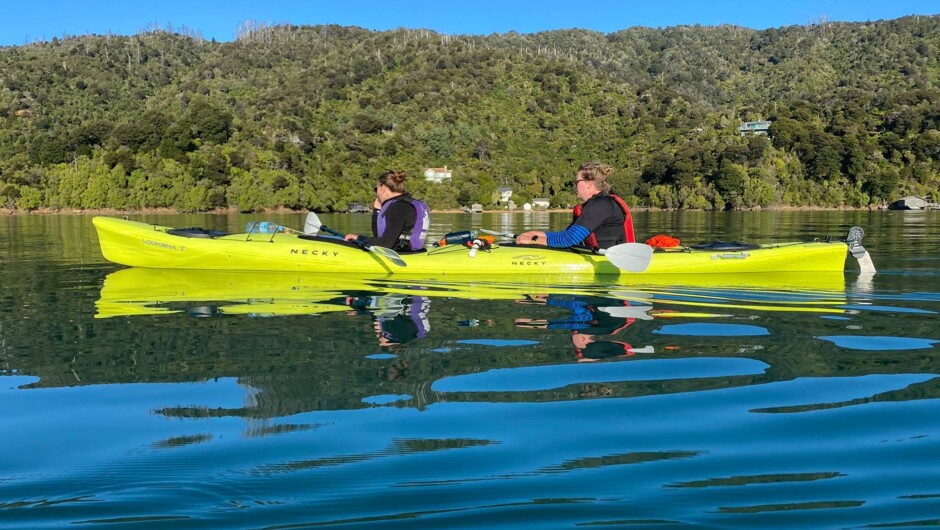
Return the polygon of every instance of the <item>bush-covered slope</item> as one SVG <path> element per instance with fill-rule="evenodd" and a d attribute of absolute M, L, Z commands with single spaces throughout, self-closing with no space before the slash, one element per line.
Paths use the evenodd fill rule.
<path fill-rule="evenodd" d="M 186 211 L 231 207 L 246 211 L 275 207 L 339 210 L 351 202 L 371 202 L 371 181 L 386 168 L 403 169 L 414 177 L 410 189 L 438 208 L 495 203 L 497 186 L 513 186 L 516 202 L 547 196 L 558 206 L 573 203 L 572 172 L 583 160 L 603 160 L 616 166 L 615 190 L 637 205 L 682 208 L 744 208 L 783 205 L 869 206 L 911 193 L 938 198 L 940 162 L 940 15 L 869 23 L 829 23 L 756 31 L 733 26 L 707 27 L 633 28 L 609 34 L 578 30 L 482 36 L 447 36 L 424 30 L 369 31 L 353 27 L 258 26 L 228 44 L 160 31 L 124 37 L 90 35 L 0 49 L 0 208 L 105 208 L 173 207 Z M 743 121 L 772 119 L 771 136 L 740 137 L 737 128 Z M 454 171 L 453 182 L 435 185 L 421 179 L 424 168 L 446 166 Z"/>

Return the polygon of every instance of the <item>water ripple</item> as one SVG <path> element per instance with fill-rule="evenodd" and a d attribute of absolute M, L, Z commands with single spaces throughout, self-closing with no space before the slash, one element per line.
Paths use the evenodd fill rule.
<path fill-rule="evenodd" d="M 693 488 L 726 487 L 731 486 L 736 487 L 757 484 L 773 484 L 799 482 L 807 482 L 830 479 L 847 476 L 839 472 L 816 472 L 810 473 L 776 474 L 745 476 L 738 476 L 723 478 L 713 478 L 666 485 L 672 488 Z"/>
<path fill-rule="evenodd" d="M 645 360 L 599 363 L 552 365 L 489 370 L 484 372 L 443 378 L 433 383 L 432 389 L 439 392 L 533 391 L 565 387 L 572 384 L 620 381 L 663 380 L 720 377 L 762 373 L 769 367 L 765 363 L 751 359 L 731 358 L 686 358 L 688 359 Z"/>
<path fill-rule="evenodd" d="M 435 451 L 440 451 L 490 445 L 496 443 L 489 440 L 473 439 L 403 439 L 395 441 L 384 449 L 379 451 L 289 462 L 259 466 L 254 473 L 261 475 L 267 475 L 348 464 L 367 461 L 385 457 L 405 455 Z"/>
<path fill-rule="evenodd" d="M 848 349 L 871 351 L 908 350 L 928 349 L 932 348 L 934 344 L 940 341 L 932 339 L 905 337 L 880 336 L 836 335 L 834 336 L 819 336 L 815 338 L 831 342 L 840 347 Z"/>

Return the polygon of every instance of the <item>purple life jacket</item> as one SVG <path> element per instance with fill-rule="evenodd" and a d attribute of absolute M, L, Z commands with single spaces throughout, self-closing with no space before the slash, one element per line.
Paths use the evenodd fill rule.
<path fill-rule="evenodd" d="M 404 194 L 389 200 L 384 203 L 378 213 L 376 228 L 377 230 L 377 237 L 381 237 L 384 233 L 386 226 L 385 216 L 389 207 L 395 202 L 401 200 L 407 202 L 415 208 L 416 213 L 415 224 L 410 235 L 406 234 L 402 234 L 402 239 L 407 240 L 412 251 L 422 250 L 424 247 L 430 223 L 429 208 L 425 202 Z"/>
<path fill-rule="evenodd" d="M 380 334 L 389 342 L 401 344 L 412 340 L 424 338 L 430 332 L 430 323 L 428 317 L 430 306 L 430 298 L 415 295 L 411 301 L 410 306 L 392 315 L 377 315 L 376 320 Z"/>
<path fill-rule="evenodd" d="M 430 329 L 430 323 L 428 318 L 428 314 L 430 306 L 430 299 L 425 297 L 414 296 L 410 310 L 410 315 L 413 321 L 418 327 L 416 338 L 424 338 L 428 333 Z"/>

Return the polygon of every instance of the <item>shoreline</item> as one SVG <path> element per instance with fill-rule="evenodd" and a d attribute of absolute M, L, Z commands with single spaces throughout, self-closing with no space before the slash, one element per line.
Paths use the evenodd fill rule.
<path fill-rule="evenodd" d="M 0 215 L 109 215 L 113 216 L 126 215 L 145 215 L 149 214 L 170 215 L 231 215 L 304 214 L 310 210 L 296 210 L 284 208 L 267 209 L 257 212 L 243 212 L 233 208 L 217 209 L 200 212 L 181 212 L 173 208 L 149 208 L 128 210 L 105 208 L 101 209 L 43 208 L 27 211 L 14 209 L 0 208 Z M 766 208 L 741 210 L 733 210 L 739 212 L 763 212 L 808 211 L 889 211 L 887 207 L 847 207 L 789 206 L 778 206 Z M 568 213 L 571 209 L 538 209 L 526 210 L 519 208 L 512 210 L 505 209 L 485 210 L 473 213 L 458 209 L 449 209 L 431 210 L 431 213 L 475 215 L 481 213 L 489 214 L 496 213 L 504 214 L 535 213 Z M 690 210 L 638 207 L 631 207 L 632 212 L 718 212 L 715 210 Z"/>

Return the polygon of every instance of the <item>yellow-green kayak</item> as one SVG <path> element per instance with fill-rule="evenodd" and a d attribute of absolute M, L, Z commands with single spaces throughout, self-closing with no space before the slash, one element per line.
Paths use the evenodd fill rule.
<path fill-rule="evenodd" d="M 418 253 L 401 253 L 404 267 L 380 252 L 370 252 L 356 245 L 334 237 L 312 236 L 294 232 L 221 234 L 175 228 L 108 217 L 94 217 L 94 221 L 103 255 L 107 260 L 124 265 L 138 267 L 180 269 L 373 274 L 405 274 L 412 277 L 449 275 L 505 278 L 512 275 L 565 276 L 583 278 L 598 276 L 618 278 L 621 283 L 635 283 L 648 276 L 682 274 L 686 275 L 759 273 L 843 273 L 848 246 L 845 242 L 800 242 L 757 245 L 744 249 L 718 250 L 699 250 L 684 248 L 676 251 L 656 252 L 643 258 L 650 263 L 642 273 L 626 272 L 610 261 L 615 258 L 589 252 L 501 243 L 486 251 L 472 252 L 460 245 L 450 245 Z"/>

